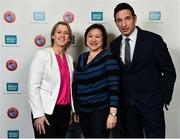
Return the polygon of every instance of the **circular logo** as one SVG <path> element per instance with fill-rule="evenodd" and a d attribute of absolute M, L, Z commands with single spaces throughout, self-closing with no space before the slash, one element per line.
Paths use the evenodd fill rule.
<path fill-rule="evenodd" d="M 74 21 L 74 17 L 73 13 L 72 13 L 68 11 L 69 12 L 65 12 L 63 15 L 63 18 L 64 22 L 69 23 L 73 22 Z"/>
<path fill-rule="evenodd" d="M 6 68 L 11 71 L 12 71 L 16 70 L 17 66 L 17 62 L 14 60 L 11 59 L 7 61 L 6 64 Z"/>
<path fill-rule="evenodd" d="M 19 113 L 17 109 L 12 107 L 13 108 L 9 108 L 7 112 L 8 117 L 12 119 L 13 119 L 17 118 Z"/>
<path fill-rule="evenodd" d="M 6 22 L 10 23 L 14 22 L 16 18 L 14 13 L 11 11 L 7 11 L 6 13 L 5 11 L 4 18 Z"/>
<path fill-rule="evenodd" d="M 37 46 L 41 47 L 45 45 L 46 41 L 45 37 L 41 35 L 39 35 L 34 38 L 34 42 Z"/>

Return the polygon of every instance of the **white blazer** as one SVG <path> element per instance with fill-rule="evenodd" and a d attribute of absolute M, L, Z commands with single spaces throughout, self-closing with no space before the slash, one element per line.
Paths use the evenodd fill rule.
<path fill-rule="evenodd" d="M 45 115 L 45 113 L 51 115 L 53 112 L 58 95 L 60 87 L 61 81 L 59 69 L 55 54 L 52 48 L 48 47 L 49 48 L 42 49 L 37 51 L 33 60 L 30 67 L 29 76 L 28 88 L 29 100 L 28 100 L 32 111 L 33 117 L 33 118 L 37 118 Z M 72 111 L 74 112 L 74 108 L 72 94 L 72 85 L 74 68 L 73 65 L 73 60 L 71 56 L 66 53 L 65 54 L 69 69 L 70 74 L 71 100 Z"/>

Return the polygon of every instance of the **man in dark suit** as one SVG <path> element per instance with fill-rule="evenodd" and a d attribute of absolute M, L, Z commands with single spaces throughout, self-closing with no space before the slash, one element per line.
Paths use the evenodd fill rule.
<path fill-rule="evenodd" d="M 114 12 L 114 20 L 118 28 L 121 33 L 121 35 L 111 42 L 110 47 L 113 53 L 119 60 L 121 67 L 121 79 L 122 91 L 120 96 L 122 100 L 123 107 L 120 107 L 121 111 L 123 108 L 123 120 L 125 131 L 127 137 L 139 137 L 137 138 L 145 137 L 149 138 L 154 137 L 158 137 L 165 138 L 165 121 L 163 107 L 169 105 L 170 101 L 171 101 L 176 75 L 175 69 L 170 55 L 167 48 L 166 44 L 163 40 L 160 35 L 147 31 L 143 30 L 136 26 L 137 18 L 132 7 L 126 3 L 120 3 L 115 7 Z M 128 51 L 125 47 L 126 45 L 130 46 L 129 52 L 125 52 Z M 130 39 L 126 42 L 126 38 Z"/>

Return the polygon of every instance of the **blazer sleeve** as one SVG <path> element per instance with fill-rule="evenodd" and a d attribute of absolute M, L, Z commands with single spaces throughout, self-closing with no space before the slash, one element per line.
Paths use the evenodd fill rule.
<path fill-rule="evenodd" d="M 38 51 L 35 55 L 31 63 L 29 73 L 28 91 L 29 99 L 29 103 L 32 111 L 33 117 L 33 118 L 37 118 L 43 116 L 44 116 L 44 111 L 41 100 L 40 93 L 40 89 L 44 72 L 45 68 L 45 61 L 44 59 L 41 51 Z"/>
<path fill-rule="evenodd" d="M 174 85 L 176 78 L 176 73 L 174 65 L 171 57 L 166 44 L 163 40 L 161 36 L 158 36 L 156 41 L 155 41 L 156 43 L 153 51 L 155 60 L 158 66 L 159 67 L 162 74 L 162 89 L 163 101 L 164 103 L 169 105 L 170 102 L 172 98 L 173 91 Z"/>

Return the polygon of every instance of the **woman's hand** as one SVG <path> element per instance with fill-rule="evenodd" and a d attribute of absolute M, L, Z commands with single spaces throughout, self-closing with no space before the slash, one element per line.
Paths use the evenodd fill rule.
<path fill-rule="evenodd" d="M 72 113 L 70 119 L 69 125 L 71 125 L 73 122 L 78 123 L 79 123 L 79 115 L 75 113 Z"/>
<path fill-rule="evenodd" d="M 115 127 L 117 122 L 117 108 L 113 107 L 110 107 L 110 112 L 107 119 L 106 126 L 107 129 L 111 129 Z"/>
<path fill-rule="evenodd" d="M 74 115 L 73 113 L 73 119 L 75 123 L 79 123 L 79 115 L 75 113 Z"/>
<path fill-rule="evenodd" d="M 43 117 L 40 117 L 36 119 L 35 120 L 34 125 L 38 133 L 40 134 L 44 133 L 43 134 L 47 133 L 45 131 L 45 124 L 50 125 L 46 117 L 45 116 L 41 116 Z"/>
<path fill-rule="evenodd" d="M 114 115 L 109 114 L 107 119 L 106 126 L 107 129 L 111 129 L 115 127 L 117 122 L 117 116 L 112 116 Z"/>

